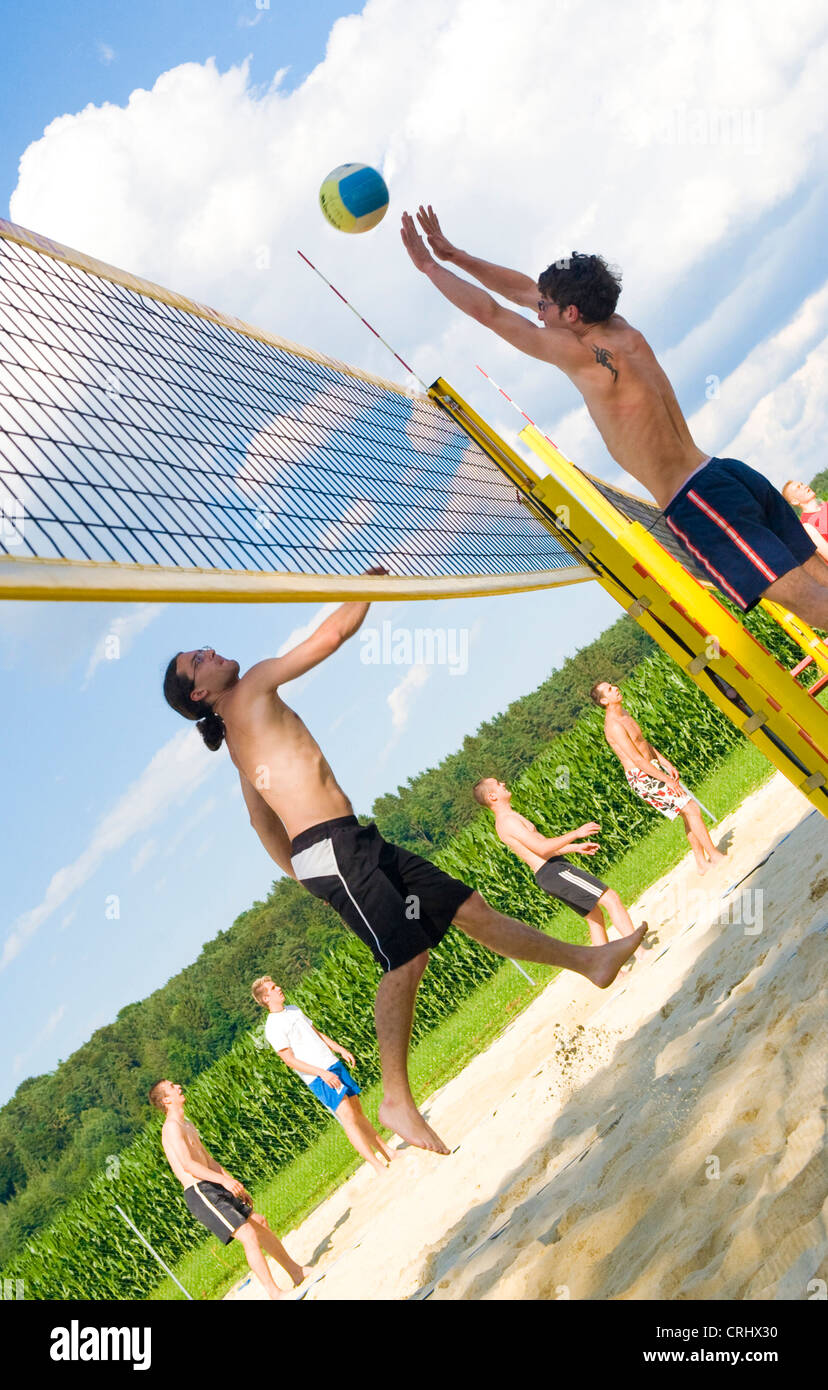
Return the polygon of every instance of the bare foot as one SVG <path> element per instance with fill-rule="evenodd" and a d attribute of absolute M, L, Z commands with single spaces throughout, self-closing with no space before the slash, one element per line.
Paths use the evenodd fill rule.
<path fill-rule="evenodd" d="M 411 1101 L 390 1102 L 384 1099 L 378 1111 L 378 1117 L 381 1124 L 414 1146 L 443 1155 L 448 1155 L 450 1151 L 444 1143 L 425 1121 Z"/>
<path fill-rule="evenodd" d="M 629 960 L 640 945 L 647 931 L 647 925 L 645 922 L 633 933 L 611 942 L 604 946 L 593 948 L 584 948 L 585 954 L 589 958 L 585 963 L 586 967 L 583 972 L 598 988 L 606 988 L 614 980 L 624 964 Z"/>
<path fill-rule="evenodd" d="M 705 860 L 700 863 L 696 860 L 696 869 L 699 876 L 704 876 L 708 871 L 711 866 Z"/>
<path fill-rule="evenodd" d="M 272 1291 L 268 1290 L 268 1298 L 272 1301 L 280 1300 L 286 1296 L 284 1292 L 273 1286 Z"/>
<path fill-rule="evenodd" d="M 299 1267 L 299 1277 L 294 1276 L 293 1281 L 294 1287 L 299 1287 L 304 1280 L 313 1272 L 313 1266 L 305 1266 L 303 1267 Z"/>

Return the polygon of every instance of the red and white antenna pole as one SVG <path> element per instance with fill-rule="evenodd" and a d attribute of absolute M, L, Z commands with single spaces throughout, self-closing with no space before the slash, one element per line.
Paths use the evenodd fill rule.
<path fill-rule="evenodd" d="M 359 319 L 418 383 L 422 388 L 426 393 L 428 388 L 413 370 L 378 332 L 359 312 L 346 298 L 301 251 L 297 249 L 299 255 L 309 266 Z"/>
<path fill-rule="evenodd" d="M 494 380 L 479 364 L 475 364 L 477 369 L 504 398 L 531 426 L 539 431 L 556 450 L 557 446 L 554 442 L 526 413 Z"/>

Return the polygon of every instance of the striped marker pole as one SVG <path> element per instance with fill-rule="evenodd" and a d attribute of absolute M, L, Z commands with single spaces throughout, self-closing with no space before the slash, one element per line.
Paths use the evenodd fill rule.
<path fill-rule="evenodd" d="M 347 299 L 297 247 L 297 253 L 305 262 L 328 286 L 337 296 L 359 319 L 418 383 L 422 388 L 426 393 L 428 388 L 411 368 L 378 332 L 359 312 Z"/>
<path fill-rule="evenodd" d="M 116 1202 L 114 1207 L 132 1229 L 144 1245 L 150 1252 L 169 1277 L 173 1280 L 182 1291 L 188 1300 L 193 1301 L 192 1297 L 138 1229 L 132 1221 Z"/>
<path fill-rule="evenodd" d="M 475 364 L 477 369 L 498 392 L 533 428 L 537 429 L 552 446 L 557 449 L 557 445 L 554 442 L 528 415 L 494 380 L 479 364 Z"/>

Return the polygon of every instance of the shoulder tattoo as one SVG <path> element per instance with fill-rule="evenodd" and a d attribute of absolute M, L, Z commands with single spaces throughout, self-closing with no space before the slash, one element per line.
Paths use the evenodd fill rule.
<path fill-rule="evenodd" d="M 609 350 L 603 347 L 593 346 L 593 350 L 597 363 L 605 367 L 612 373 L 614 380 L 618 378 L 618 372 L 612 364 L 613 353 Z"/>

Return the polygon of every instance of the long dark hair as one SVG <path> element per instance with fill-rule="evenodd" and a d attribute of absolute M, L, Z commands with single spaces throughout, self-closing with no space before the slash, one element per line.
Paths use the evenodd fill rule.
<path fill-rule="evenodd" d="M 170 662 L 165 673 L 163 691 L 168 704 L 187 719 L 197 721 L 197 727 L 208 749 L 216 752 L 221 746 L 225 737 L 225 725 L 222 718 L 207 701 L 193 702 L 190 697 L 196 685 L 193 679 L 176 671 L 179 652 Z"/>

